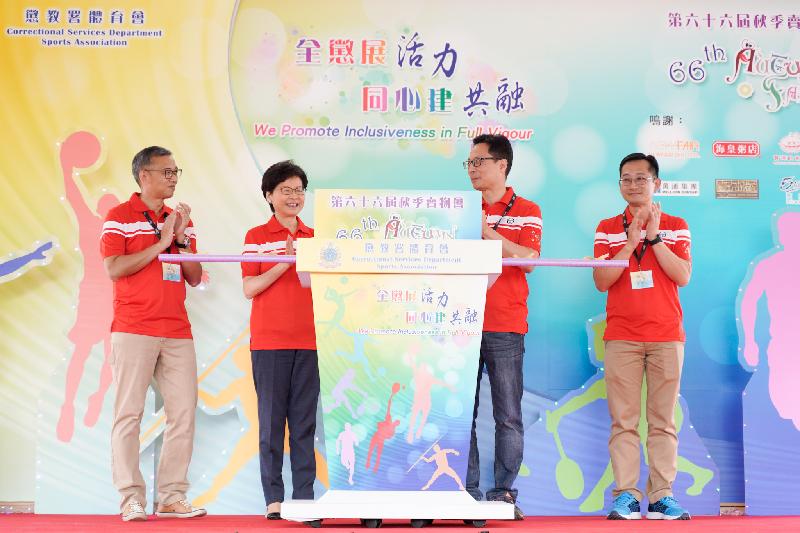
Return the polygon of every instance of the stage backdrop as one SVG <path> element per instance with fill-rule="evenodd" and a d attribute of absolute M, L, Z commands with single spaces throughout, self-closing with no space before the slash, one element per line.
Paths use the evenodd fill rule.
<path fill-rule="evenodd" d="M 515 156 L 508 184 L 543 208 L 543 258 L 590 256 L 597 221 L 621 213 L 617 166 L 621 157 L 634 150 L 652 153 L 662 162 L 662 208 L 687 220 L 693 236 L 693 280 L 682 292 L 687 340 L 680 412 L 686 452 L 676 495 L 706 512 L 717 500 L 736 502 L 749 501 L 774 501 L 768 478 L 744 475 L 745 464 L 762 472 L 786 471 L 773 444 L 800 441 L 796 358 L 798 303 L 792 259 L 800 240 L 796 219 L 800 197 L 800 9 L 795 2 L 605 2 L 354 1 L 293 3 L 266 0 L 137 2 L 11 0 L 0 5 L 2 74 L 0 184 L 4 222 L 0 231 L 0 472 L 0 501 L 34 500 L 40 512 L 117 512 L 110 476 L 109 439 L 113 390 L 107 363 L 112 287 L 103 271 L 97 245 L 103 214 L 137 189 L 129 171 L 132 155 L 147 144 L 168 146 L 184 171 L 174 200 L 191 204 L 201 252 L 239 254 L 246 229 L 264 222 L 269 212 L 259 190 L 260 174 L 272 162 L 291 157 L 308 171 L 310 187 L 304 219 L 311 224 L 315 188 L 469 190 L 463 162 L 477 133 L 502 133 L 513 139 Z M 531 296 L 525 363 L 526 454 L 518 485 L 526 512 L 598 513 L 608 492 L 601 356 L 595 352 L 605 303 L 587 270 L 540 268 L 530 275 Z M 219 513 L 263 513 L 257 469 L 254 403 L 247 358 L 249 304 L 241 295 L 239 266 L 215 263 L 187 301 L 197 346 L 201 397 L 190 497 Z M 142 435 L 143 469 L 151 475 L 163 428 L 156 398 L 150 398 Z M 756 431 L 743 430 L 742 392 L 755 368 L 760 377 L 745 397 L 745 415 L 759 421 Z M 481 412 L 481 446 L 491 448 L 489 413 Z M 320 455 L 318 495 L 328 486 L 324 456 Z"/>

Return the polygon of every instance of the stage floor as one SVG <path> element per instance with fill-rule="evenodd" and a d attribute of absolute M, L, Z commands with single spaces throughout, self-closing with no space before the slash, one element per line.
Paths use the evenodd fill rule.
<path fill-rule="evenodd" d="M 509 530 L 532 531 L 537 533 L 564 532 L 616 532 L 623 531 L 657 533 L 663 532 L 744 533 L 776 532 L 789 533 L 800 531 L 800 516 L 783 516 L 779 517 L 698 517 L 680 524 L 645 520 L 627 522 L 609 521 L 599 517 L 531 517 L 519 522 L 489 521 L 485 527 L 474 528 L 455 521 L 439 521 L 423 529 L 428 531 L 469 532 L 485 532 Z M 171 532 L 188 531 L 194 533 L 216 532 L 223 533 L 240 533 L 262 531 L 313 531 L 310 527 L 303 524 L 282 521 L 269 521 L 260 516 L 209 516 L 197 519 L 162 519 L 152 516 L 145 522 L 123 523 L 118 516 L 98 515 L 55 515 L 9 514 L 0 516 L 0 532 L 57 532 L 106 533 L 115 531 L 140 532 Z M 320 530 L 335 532 L 370 531 L 355 520 L 333 519 L 324 521 Z M 385 520 L 381 528 L 393 531 L 422 531 L 411 527 L 408 520 Z"/>

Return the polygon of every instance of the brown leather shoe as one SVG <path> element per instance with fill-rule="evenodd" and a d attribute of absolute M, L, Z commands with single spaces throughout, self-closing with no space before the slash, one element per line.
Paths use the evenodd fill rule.
<path fill-rule="evenodd" d="M 525 520 L 525 515 L 518 506 L 517 507 L 514 497 L 508 492 L 498 500 L 514 505 L 514 520 L 516 521 Z"/>
<path fill-rule="evenodd" d="M 167 505 L 159 504 L 156 514 L 158 517 L 167 518 L 189 518 L 205 516 L 207 513 L 205 509 L 201 508 L 194 508 L 186 499 L 182 499 Z"/>

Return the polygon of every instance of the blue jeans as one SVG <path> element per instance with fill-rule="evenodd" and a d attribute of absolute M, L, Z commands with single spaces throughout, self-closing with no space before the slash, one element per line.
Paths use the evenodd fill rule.
<path fill-rule="evenodd" d="M 495 487 L 486 492 L 486 500 L 499 500 L 509 493 L 515 502 L 518 493 L 512 486 L 518 474 L 522 462 L 524 431 L 522 421 L 521 403 L 523 390 L 523 377 L 524 335 L 510 332 L 483 332 L 480 352 L 470 445 L 466 490 L 475 500 L 480 500 L 482 496 L 479 486 L 480 476 L 479 456 L 476 434 L 476 418 L 478 412 L 480 385 L 484 364 L 487 370 L 491 386 L 492 408 L 495 425 L 495 449 L 494 472 Z"/>

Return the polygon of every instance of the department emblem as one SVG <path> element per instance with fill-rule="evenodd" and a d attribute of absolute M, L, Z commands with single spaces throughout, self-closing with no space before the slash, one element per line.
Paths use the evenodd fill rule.
<path fill-rule="evenodd" d="M 341 253 L 338 247 L 331 243 L 329 243 L 322 248 L 320 252 L 320 267 L 332 269 L 341 265 Z"/>

